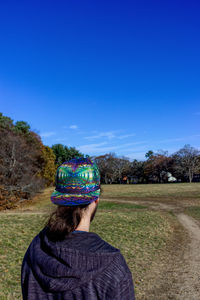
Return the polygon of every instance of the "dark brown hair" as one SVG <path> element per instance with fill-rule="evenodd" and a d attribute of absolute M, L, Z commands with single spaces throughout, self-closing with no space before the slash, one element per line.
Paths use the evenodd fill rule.
<path fill-rule="evenodd" d="M 88 203 L 87 205 L 75 206 L 68 207 L 66 206 L 58 206 L 54 212 L 52 212 L 46 224 L 47 230 L 47 235 L 49 239 L 55 242 L 55 241 L 59 241 L 64 240 L 67 235 L 71 232 L 75 230 L 79 224 L 81 220 L 84 210 L 86 210 L 88 206 Z"/>

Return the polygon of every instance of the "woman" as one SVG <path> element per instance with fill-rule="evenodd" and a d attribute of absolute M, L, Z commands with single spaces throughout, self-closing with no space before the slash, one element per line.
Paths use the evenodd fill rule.
<path fill-rule="evenodd" d="M 33 300 L 46 299 L 64 299 L 68 300 L 75 299 L 80 300 L 84 299 L 89 300 L 106 299 L 119 300 L 134 300 L 134 288 L 131 273 L 120 251 L 103 240 L 95 233 L 89 232 L 90 224 L 94 217 L 98 206 L 100 191 L 100 176 L 98 168 L 96 164 L 88 158 L 80 158 L 78 159 L 73 159 L 64 163 L 57 169 L 56 178 L 56 188 L 51 197 L 51 201 L 58 206 L 51 215 L 45 227 L 32 241 L 24 257 L 22 265 L 21 280 L 23 299 Z"/>

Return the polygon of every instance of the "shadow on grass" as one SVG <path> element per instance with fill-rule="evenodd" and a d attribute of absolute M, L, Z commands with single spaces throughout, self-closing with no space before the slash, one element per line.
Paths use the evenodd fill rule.
<path fill-rule="evenodd" d="M 117 202 L 105 201 L 100 201 L 99 204 L 98 209 L 107 209 L 111 210 L 116 209 L 116 210 L 121 209 L 119 210 L 124 209 L 144 209 L 148 207 L 146 206 L 135 204 L 121 203 Z"/>

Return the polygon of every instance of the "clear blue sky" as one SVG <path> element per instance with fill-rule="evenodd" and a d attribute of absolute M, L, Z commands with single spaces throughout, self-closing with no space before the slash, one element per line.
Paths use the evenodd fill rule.
<path fill-rule="evenodd" d="M 92 0 L 60 1 L 7 1 L 0 2 L 0 111 L 14 120 L 25 120 L 41 134 L 43 142 L 47 145 L 58 143 L 76 147 L 86 154 L 96 155 L 111 152 L 133 158 L 144 159 L 144 154 L 150 149 L 156 151 L 160 149 L 174 152 L 187 143 L 200 149 L 200 1 L 194 1 L 159 1 L 125 1 L 96 1 Z"/>

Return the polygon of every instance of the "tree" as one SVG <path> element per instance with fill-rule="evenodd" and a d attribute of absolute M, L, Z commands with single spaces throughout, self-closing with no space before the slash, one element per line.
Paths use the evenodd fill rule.
<path fill-rule="evenodd" d="M 64 146 L 61 144 L 54 144 L 52 147 L 52 149 L 56 157 L 56 160 L 55 161 L 56 165 L 61 165 L 65 160 L 66 151 Z"/>
<path fill-rule="evenodd" d="M 56 165 L 60 165 L 64 162 L 73 158 L 77 157 L 84 157 L 84 155 L 78 151 L 75 147 L 68 147 L 61 144 L 54 144 L 52 147 L 52 149 L 56 157 Z"/>
<path fill-rule="evenodd" d="M 119 183 L 122 183 L 122 176 L 124 175 L 128 175 L 129 172 L 130 162 L 127 158 L 124 157 L 120 158 L 115 157 L 113 158 L 113 162 L 114 174 L 113 174 L 114 179 L 117 179 Z"/>
<path fill-rule="evenodd" d="M 41 170 L 44 164 L 42 149 L 43 145 L 41 139 L 38 134 L 30 130 L 30 127 L 28 123 L 23 121 L 18 121 L 14 125 L 12 120 L 0 113 L 0 179 L 1 191 L 7 192 L 3 195 L 7 198 L 3 200 L 6 204 L 17 201 L 15 199 L 25 198 L 27 199 L 40 189 L 44 187 L 44 180 L 41 175 Z"/>
<path fill-rule="evenodd" d="M 17 121 L 15 124 L 15 128 L 14 130 L 19 133 L 26 134 L 28 134 L 30 130 L 30 126 L 27 122 L 21 121 Z"/>
<path fill-rule="evenodd" d="M 106 184 L 111 183 L 114 181 L 114 171 L 115 173 L 113 161 L 115 156 L 115 154 L 110 153 L 108 154 L 107 154 L 95 157 L 95 162 L 97 163 L 101 176 L 101 182 Z"/>
<path fill-rule="evenodd" d="M 142 183 L 147 183 L 148 181 L 148 175 L 147 177 L 144 171 L 145 166 L 145 162 L 143 161 L 137 161 L 136 159 L 131 163 L 130 170 L 130 175 L 137 181 L 135 182 Z"/>
<path fill-rule="evenodd" d="M 65 156 L 65 160 L 69 160 L 75 158 L 84 157 L 84 154 L 83 154 L 78 150 L 74 147 L 69 147 L 65 146 L 65 154 L 66 152 Z"/>
<path fill-rule="evenodd" d="M 108 183 L 112 183 L 115 181 L 120 182 L 121 184 L 123 175 L 128 175 L 129 171 L 130 163 L 128 159 L 128 158 L 123 157 L 121 158 L 117 157 L 115 153 L 111 153 L 107 154 L 95 157 L 95 160 L 99 168 L 101 176 L 101 181 L 107 184 Z"/>
<path fill-rule="evenodd" d="M 198 172 L 200 168 L 200 152 L 199 150 L 192 147 L 188 144 L 185 145 L 185 146 L 178 151 L 173 155 L 174 163 L 174 175 L 178 177 L 186 177 L 188 178 L 190 183 L 191 183 L 195 172 Z"/>
<path fill-rule="evenodd" d="M 6 116 L 2 116 L 4 115 L 1 113 L 0 114 L 0 127 L 6 129 L 6 128 L 8 129 L 12 129 L 10 128 L 14 127 L 13 120 L 10 118 Z"/>
<path fill-rule="evenodd" d="M 147 159 L 151 158 L 154 154 L 155 153 L 151 150 L 149 150 L 145 155 L 145 156 Z"/>
<path fill-rule="evenodd" d="M 163 182 L 167 182 L 168 180 L 168 173 L 170 170 L 172 163 L 172 158 L 165 155 L 168 153 L 166 152 L 161 151 L 161 153 L 153 154 L 149 157 L 145 164 L 144 171 L 145 175 L 148 176 L 149 179 L 153 181 Z"/>
<path fill-rule="evenodd" d="M 42 151 L 42 155 L 43 163 L 42 161 L 43 168 L 42 166 L 41 174 L 40 174 L 42 178 L 44 178 L 46 187 L 47 186 L 51 186 L 50 185 L 54 184 L 55 180 L 56 167 L 55 162 L 56 157 L 53 151 L 50 147 L 46 146 L 43 146 Z"/>
<path fill-rule="evenodd" d="M 32 194 L 43 186 L 43 179 L 39 177 L 40 169 L 40 164 L 38 161 L 41 155 L 40 149 L 31 145 L 27 143 L 26 139 L 22 136 L 15 133 L 12 130 L 2 129 L 0 131 L 0 184 L 4 185 L 10 191 L 18 189 L 18 190 Z"/>

